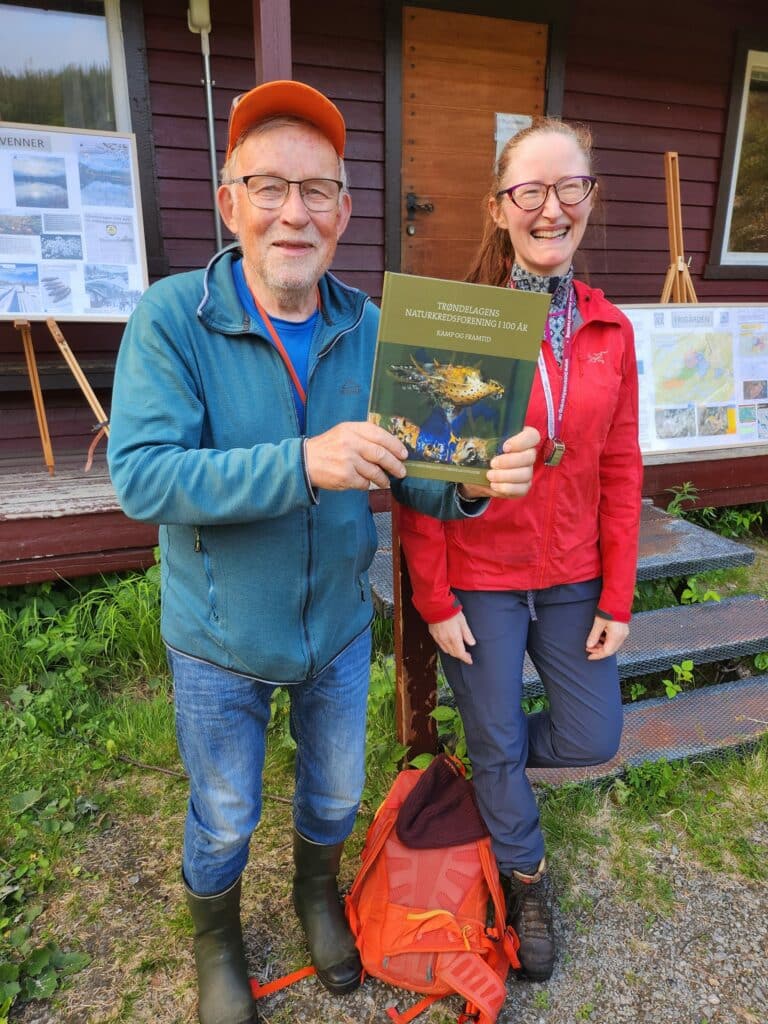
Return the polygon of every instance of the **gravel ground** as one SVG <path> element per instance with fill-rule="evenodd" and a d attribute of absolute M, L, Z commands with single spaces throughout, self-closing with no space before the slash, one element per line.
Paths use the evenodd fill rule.
<path fill-rule="evenodd" d="M 671 861 L 659 866 L 675 889 L 675 909 L 670 917 L 655 917 L 618 897 L 610 881 L 596 879 L 581 892 L 592 900 L 590 912 L 556 916 L 560 953 L 553 977 L 543 985 L 509 980 L 507 1001 L 498 1019 L 500 1024 L 575 1024 L 580 1021 L 613 1024 L 768 1024 L 768 900 L 765 888 L 722 877 Z M 314 979 L 302 982 L 293 990 L 266 1000 L 263 1009 L 265 1022 L 289 1021 L 325 1024 L 389 1021 L 385 1011 L 395 1000 L 403 1011 L 416 999 L 369 979 L 358 993 L 339 1001 L 327 996 Z M 463 1004 L 455 998 L 443 1001 L 420 1019 L 425 1024 L 454 1021 Z"/>
<path fill-rule="evenodd" d="M 510 976 L 507 1000 L 498 1021 L 507 1024 L 768 1024 L 768 886 L 709 872 L 674 847 L 654 851 L 654 872 L 673 893 L 672 912 L 654 915 L 622 894 L 603 864 L 578 877 L 571 890 L 569 911 L 555 911 L 559 953 L 554 975 L 546 984 L 523 983 Z M 197 1020 L 190 926 L 182 911 L 175 832 L 169 837 L 167 816 L 159 808 L 154 821 L 116 823 L 92 840 L 80 861 L 83 872 L 77 883 L 50 903 L 38 924 L 58 936 L 63 947 L 88 950 L 92 965 L 72 978 L 69 987 L 46 1003 L 30 1002 L 11 1013 L 14 1024 L 192 1024 Z M 282 804 L 260 828 L 244 881 L 245 939 L 252 971 L 263 983 L 302 963 L 304 953 L 299 927 L 290 905 L 291 856 L 286 808 Z M 311 977 L 259 1002 L 262 1024 L 391 1024 L 385 1009 L 395 1003 L 404 1011 L 419 998 L 368 979 L 361 989 L 344 999 L 333 998 Z M 455 997 L 436 1003 L 416 1024 L 454 1024 L 463 1004 Z M 768 851 L 768 822 L 749 837 L 756 846 Z M 342 867 L 353 873 L 352 857 Z"/>

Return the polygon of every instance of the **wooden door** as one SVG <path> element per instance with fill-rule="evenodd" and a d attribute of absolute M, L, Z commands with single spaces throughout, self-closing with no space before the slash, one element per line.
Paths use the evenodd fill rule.
<path fill-rule="evenodd" d="M 401 265 L 402 272 L 462 280 L 481 236 L 481 207 L 489 188 L 495 153 L 496 113 L 533 116 L 544 112 L 548 32 L 546 25 L 406 6 L 403 10 Z M 409 192 L 418 206 L 408 217 L 407 200 Z"/>

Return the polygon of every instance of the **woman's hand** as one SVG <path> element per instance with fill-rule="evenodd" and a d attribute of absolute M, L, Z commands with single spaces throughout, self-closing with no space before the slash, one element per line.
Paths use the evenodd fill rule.
<path fill-rule="evenodd" d="M 615 654 L 620 648 L 629 634 L 629 624 L 607 619 L 597 615 L 594 620 L 592 628 L 586 641 L 587 660 L 599 660 Z"/>
<path fill-rule="evenodd" d="M 472 657 L 467 649 L 467 645 L 474 646 L 476 642 L 464 615 L 460 610 L 458 614 L 447 620 L 441 622 L 428 624 L 429 633 L 441 651 L 467 664 L 472 664 Z"/>
<path fill-rule="evenodd" d="M 473 498 L 489 497 L 516 498 L 522 497 L 529 491 L 533 476 L 533 468 L 537 454 L 537 448 L 541 439 L 537 429 L 527 425 L 521 432 L 505 440 L 502 451 L 490 461 L 490 468 L 487 472 L 488 485 L 464 484 L 460 485 L 460 492 L 464 497 Z"/>

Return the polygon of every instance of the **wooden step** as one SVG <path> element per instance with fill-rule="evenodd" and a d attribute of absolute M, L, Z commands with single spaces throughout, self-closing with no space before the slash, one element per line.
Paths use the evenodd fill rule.
<path fill-rule="evenodd" d="M 658 698 L 625 705 L 623 734 L 619 752 L 612 760 L 602 765 L 580 768 L 556 769 L 530 769 L 528 775 L 532 782 L 554 785 L 594 780 L 620 774 L 626 766 L 664 759 L 670 761 L 750 744 L 768 731 L 768 675 L 758 675 L 735 682 L 705 687 L 679 694 L 674 699 Z"/>
<path fill-rule="evenodd" d="M 731 658 L 768 651 L 768 602 L 755 595 L 744 595 L 715 602 L 669 607 L 636 614 L 632 619 L 629 637 L 617 656 L 620 677 L 625 678 L 667 670 L 675 663 L 689 658 L 695 665 L 727 660 Z M 532 696 L 541 693 L 543 688 L 533 665 L 526 655 L 523 677 L 525 695 Z"/>

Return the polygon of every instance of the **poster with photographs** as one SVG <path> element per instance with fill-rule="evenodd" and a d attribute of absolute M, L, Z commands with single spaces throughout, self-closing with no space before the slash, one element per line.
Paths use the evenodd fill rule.
<path fill-rule="evenodd" d="M 692 453 L 748 446 L 768 448 L 768 303 L 752 306 L 704 304 L 621 305 L 634 327 L 639 377 L 640 439 L 643 453 Z"/>
<path fill-rule="evenodd" d="M 22 125 L 0 122 L 0 319 L 126 321 L 148 284 L 134 135 Z"/>

